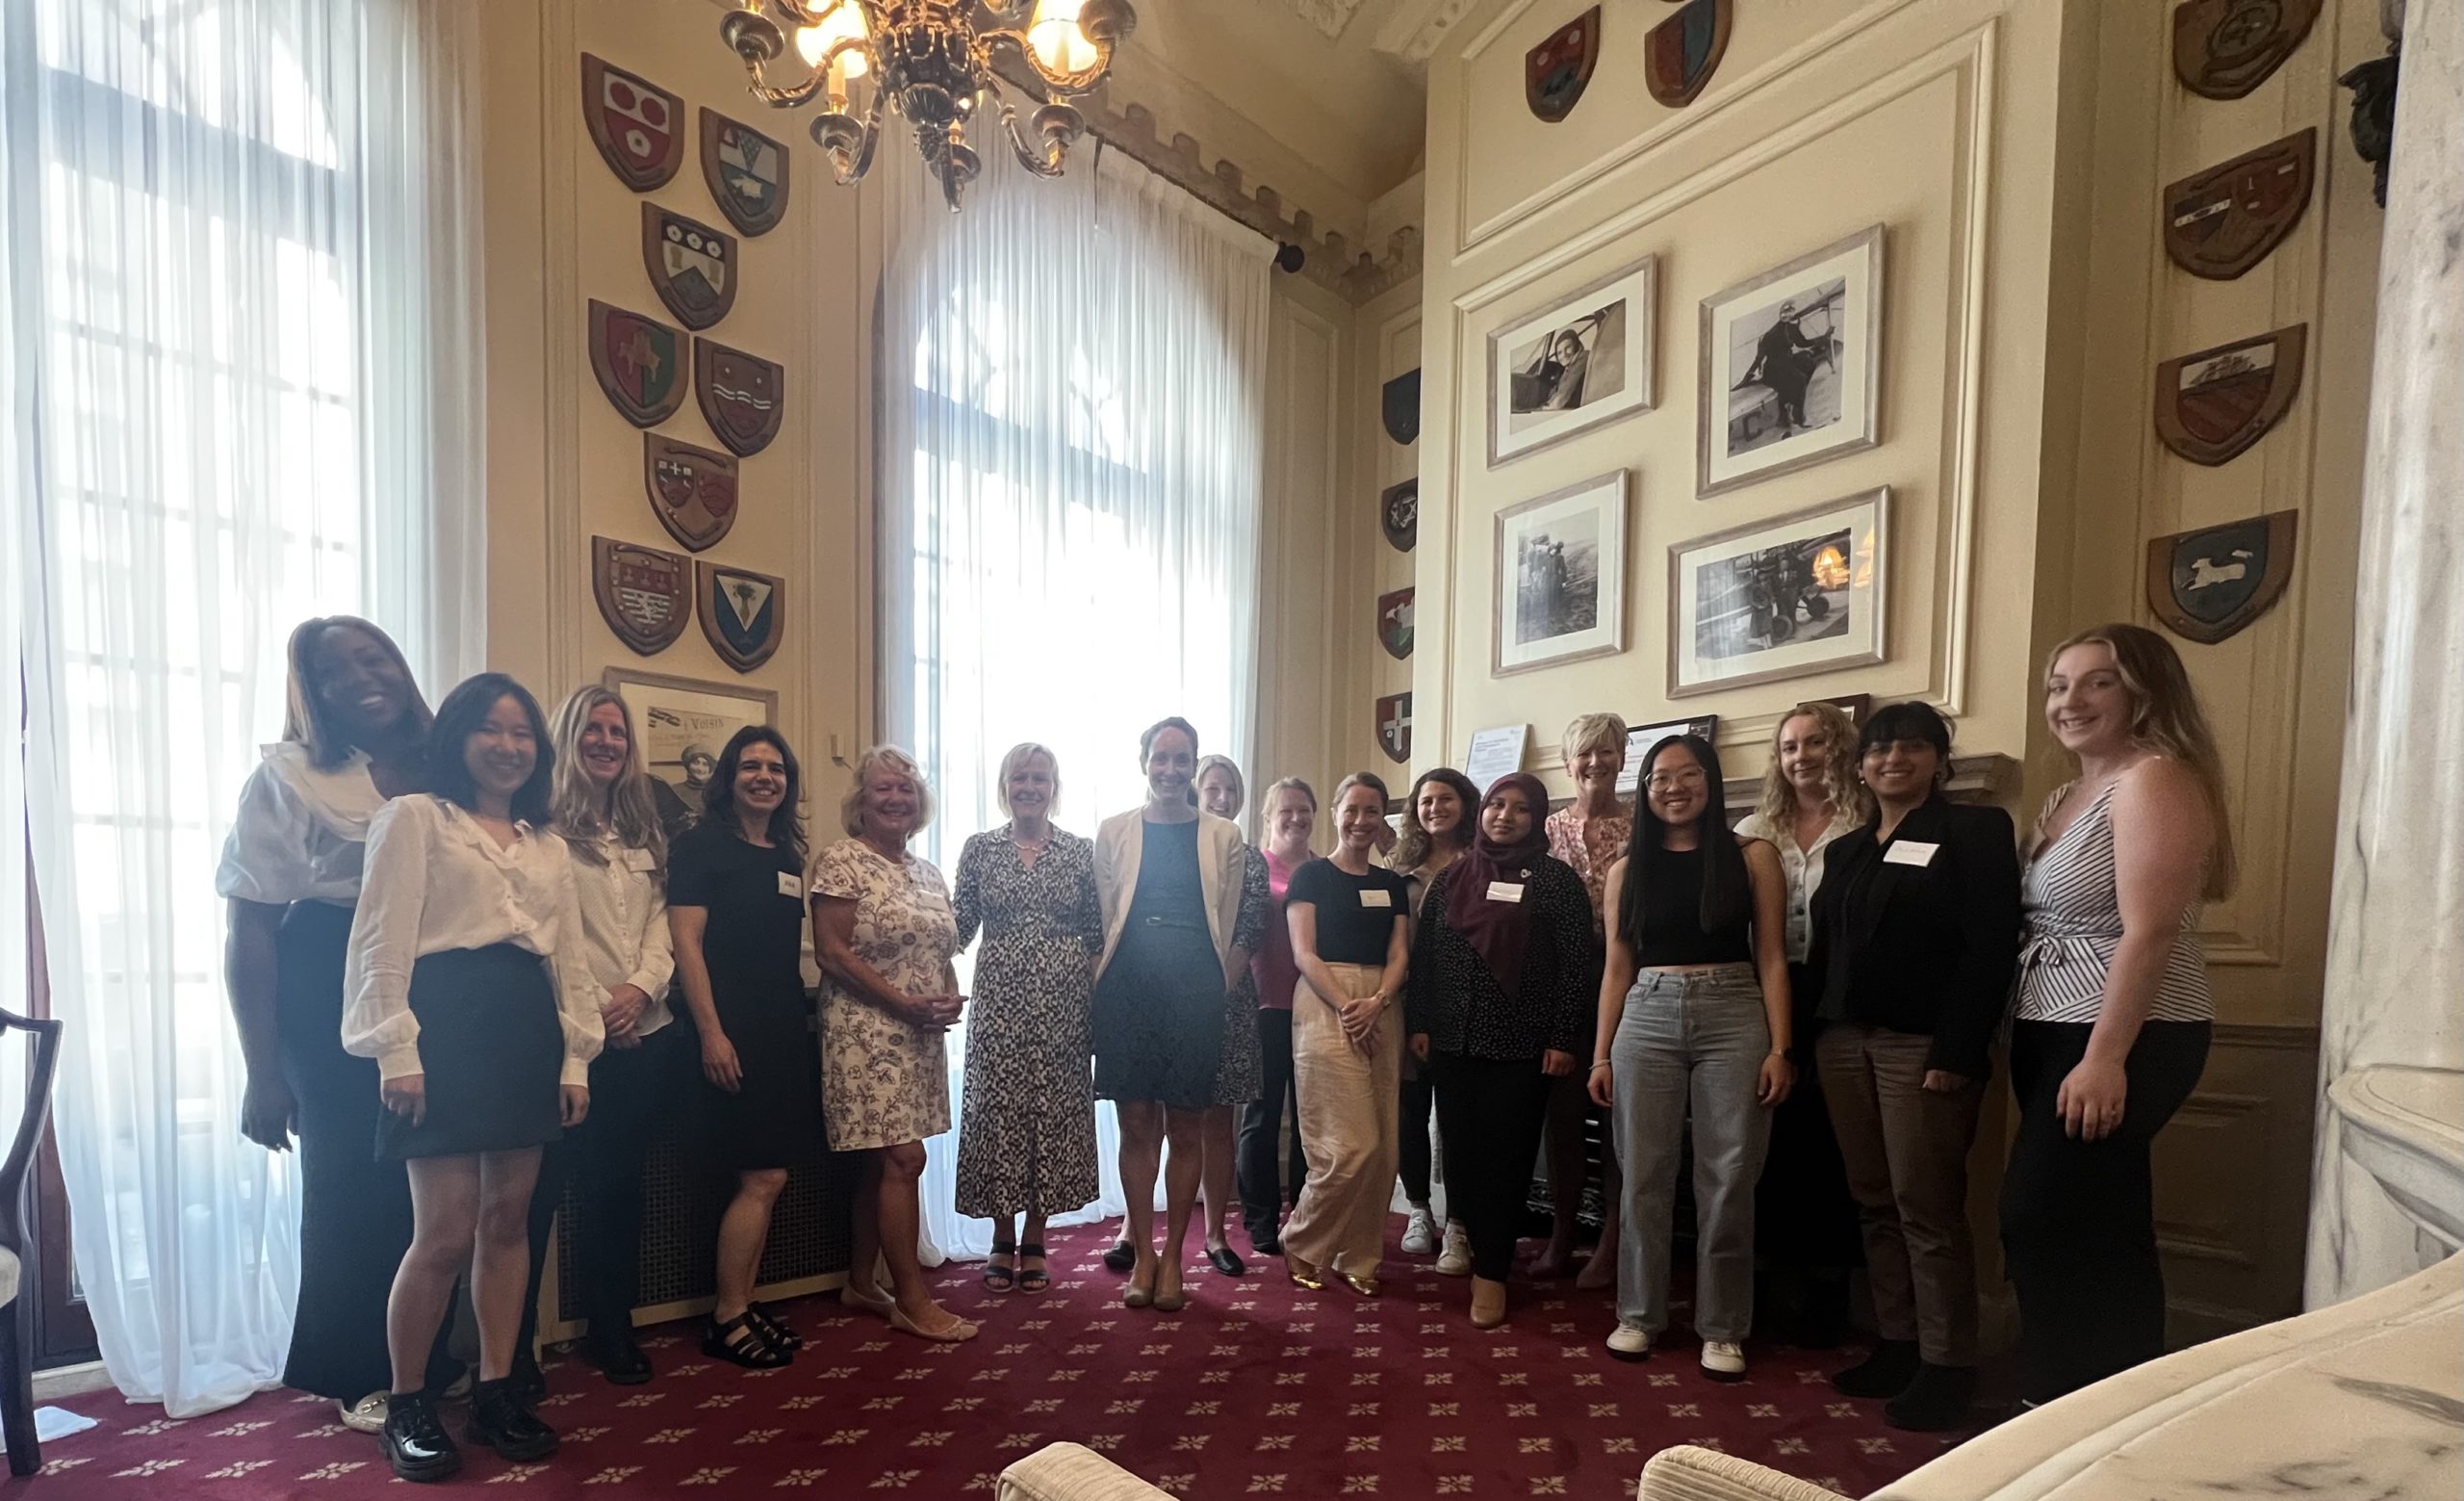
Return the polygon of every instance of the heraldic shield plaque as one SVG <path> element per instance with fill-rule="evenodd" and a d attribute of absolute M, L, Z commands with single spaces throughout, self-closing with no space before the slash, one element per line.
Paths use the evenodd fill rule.
<path fill-rule="evenodd" d="M 723 213 L 739 232 L 751 238 L 765 234 L 783 220 L 789 194 L 791 162 L 783 143 L 705 107 L 700 112 L 701 158 L 706 186 Z"/>
<path fill-rule="evenodd" d="M 738 672 L 750 672 L 767 660 L 777 651 L 783 634 L 783 580 L 747 570 L 722 566 L 705 560 L 697 562 L 696 608 L 706 634 L 716 653 Z"/>
<path fill-rule="evenodd" d="M 686 388 L 684 355 L 686 336 L 680 330 L 598 299 L 590 300 L 588 314 L 588 333 L 592 370 L 603 393 L 625 418 L 638 427 L 650 427 L 671 416 L 680 407 Z"/>
<path fill-rule="evenodd" d="M 1732 0 L 1687 0 L 1677 13 L 1654 26 L 1646 38 L 1645 56 L 1646 85 L 1656 101 L 1670 108 L 1681 108 L 1691 103 L 1707 85 L 1724 56 L 1732 26 Z"/>
<path fill-rule="evenodd" d="M 2146 586 L 2149 608 L 2169 629 L 2188 639 L 2211 645 L 2232 636 L 2265 612 L 2279 599 L 2291 577 L 2297 528 L 2297 512 L 2283 511 L 2152 539 L 2147 548 Z"/>
<path fill-rule="evenodd" d="M 741 458 L 759 453 L 777 436 L 783 415 L 783 370 L 779 364 L 714 342 L 706 336 L 695 341 L 694 382 L 700 409 L 722 444 Z"/>
<path fill-rule="evenodd" d="M 674 176 L 682 159 L 682 102 L 677 95 L 586 52 L 581 56 L 583 107 L 588 133 L 609 168 L 635 193 L 659 188 Z"/>
<path fill-rule="evenodd" d="M 2248 449 L 2282 417 L 2300 388 L 2306 343 L 2306 323 L 2177 357 L 2160 364 L 2155 381 L 2154 421 L 2159 436 L 2173 453 L 2203 465 L 2221 465 Z"/>
<path fill-rule="evenodd" d="M 1559 28 L 1526 54 L 1527 103 L 1535 116 L 1550 124 L 1563 120 L 1582 96 L 1595 68 L 1599 53 L 1601 8 L 1596 5 Z"/>
<path fill-rule="evenodd" d="M 2313 126 L 2169 185 L 2164 196 L 2165 241 L 2169 256 L 2184 270 L 2204 278 L 2222 280 L 2240 277 L 2266 257 L 2298 222 L 2312 196 L 2316 134 Z"/>
<path fill-rule="evenodd" d="M 732 309 L 737 291 L 735 238 L 647 200 L 642 205 L 643 247 L 646 272 L 664 305 L 687 329 L 700 330 L 714 324 Z"/>
<path fill-rule="evenodd" d="M 725 537 L 734 522 L 738 505 L 738 465 L 733 457 L 654 433 L 644 433 L 644 479 L 648 497 L 662 525 L 676 540 L 692 552 L 703 552 Z"/>
<path fill-rule="evenodd" d="M 678 640 L 692 611 L 687 590 L 693 565 L 688 558 L 660 550 L 595 535 L 592 541 L 594 596 L 603 616 L 613 633 L 630 649 L 641 656 L 654 656 Z"/>
<path fill-rule="evenodd" d="M 1411 656 L 1414 643 L 1414 603 L 1417 587 L 1408 586 L 1380 596 L 1378 603 L 1377 628 L 1380 644 L 1393 659 L 1401 660 Z"/>
<path fill-rule="evenodd" d="M 1412 734 L 1412 692 L 1406 691 L 1378 698 L 1375 704 L 1375 726 L 1380 747 L 1390 760 L 1399 763 L 1409 762 Z"/>

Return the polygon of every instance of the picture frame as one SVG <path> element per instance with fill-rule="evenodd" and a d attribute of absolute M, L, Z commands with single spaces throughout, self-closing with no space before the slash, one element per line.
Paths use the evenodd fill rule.
<path fill-rule="evenodd" d="M 1696 497 L 1707 498 L 1879 445 L 1886 226 L 1877 224 L 1721 291 L 1700 303 Z M 1784 372 L 1777 381 L 1765 377 L 1775 369 Z M 1783 333 L 1784 315 L 1796 334 Z"/>
<path fill-rule="evenodd" d="M 1628 417 L 1656 408 L 1657 397 L 1656 338 L 1657 255 L 1650 255 L 1553 299 L 1489 334 L 1487 341 L 1488 465 L 1493 468 Z"/>
<path fill-rule="evenodd" d="M 1879 662 L 1886 659 L 1889 567 L 1889 487 L 1880 486 L 1806 509 L 1747 524 L 1670 546 L 1668 696 L 1683 697 Z"/>
<path fill-rule="evenodd" d="M 1718 742 L 1719 715 L 1707 713 L 1686 718 L 1630 725 L 1626 744 L 1626 764 L 1616 780 L 1615 789 L 1619 796 L 1631 795 L 1639 789 L 1643 773 L 1642 763 L 1654 745 L 1670 735 L 1692 734 L 1716 746 Z"/>
<path fill-rule="evenodd" d="M 1510 505 L 1496 514 L 1492 590 L 1492 677 L 1501 677 L 1586 659 L 1623 653 L 1625 646 L 1626 540 L 1630 493 L 1629 471 L 1621 468 Z"/>
<path fill-rule="evenodd" d="M 780 695 L 773 689 L 690 679 L 610 665 L 602 672 L 602 685 L 623 699 L 631 714 L 638 755 L 651 777 L 662 822 L 673 826 L 698 819 L 709 768 L 696 765 L 705 753 L 712 765 L 729 738 L 746 724 L 776 725 Z"/>

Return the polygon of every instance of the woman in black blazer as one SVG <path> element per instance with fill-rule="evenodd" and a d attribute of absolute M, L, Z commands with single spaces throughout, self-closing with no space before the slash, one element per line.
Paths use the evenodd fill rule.
<path fill-rule="evenodd" d="M 1940 791 L 1950 770 L 1950 727 L 1924 703 L 1898 703 L 1876 711 L 1860 733 L 1859 772 L 1877 802 L 1876 815 L 1832 846 L 1812 907 L 1810 968 L 1819 978 L 1817 1066 L 1860 1215 L 1880 1342 L 1865 1360 L 1832 1379 L 1845 1395 L 1890 1397 L 1885 1419 L 1903 1430 L 1942 1431 L 1964 1426 L 1975 1390 L 1977 1295 L 1974 1251 L 1966 1214 L 1966 1164 L 1998 1027 L 2015 970 L 2019 918 L 2019 874 L 2013 819 L 1998 806 L 1952 804 Z"/>

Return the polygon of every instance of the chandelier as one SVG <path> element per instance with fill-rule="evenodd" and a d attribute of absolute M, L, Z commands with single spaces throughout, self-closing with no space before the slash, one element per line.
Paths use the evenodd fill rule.
<path fill-rule="evenodd" d="M 753 94 L 779 109 L 825 102 L 809 129 L 842 185 L 860 179 L 870 168 L 886 108 L 912 124 L 918 150 L 955 213 L 963 188 L 981 172 L 982 159 L 966 138 L 988 101 L 1020 164 L 1040 177 L 1060 176 L 1066 149 L 1084 133 L 1084 117 L 1068 99 L 1095 88 L 1109 74 L 1116 45 L 1133 30 L 1136 14 L 1127 0 L 1033 0 L 995 6 L 985 0 L 747 0 L 722 21 L 722 38 L 745 64 Z M 1024 128 L 994 63 L 1002 49 L 1014 49 L 1040 84 L 1046 100 L 1034 109 Z M 808 73 L 799 83 L 773 84 L 766 73 L 788 49 L 788 33 L 769 12 L 785 20 Z M 852 91 L 864 79 L 866 97 L 860 112 Z"/>

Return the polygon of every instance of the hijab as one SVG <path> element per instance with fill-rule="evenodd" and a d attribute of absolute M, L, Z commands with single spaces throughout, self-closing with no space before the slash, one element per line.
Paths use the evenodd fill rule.
<path fill-rule="evenodd" d="M 1548 800 L 1545 787 L 1529 773 L 1514 772 L 1494 781 L 1475 815 L 1476 820 L 1500 791 L 1511 787 L 1523 792 L 1531 815 L 1527 836 L 1509 844 L 1491 840 L 1482 820 L 1473 845 L 1452 867 L 1445 915 L 1448 925 L 1465 938 L 1510 996 L 1518 993 L 1523 959 L 1532 926 L 1532 911 L 1528 900 L 1504 901 L 1488 899 L 1493 882 L 1525 888 L 1547 850 L 1545 820 Z"/>

